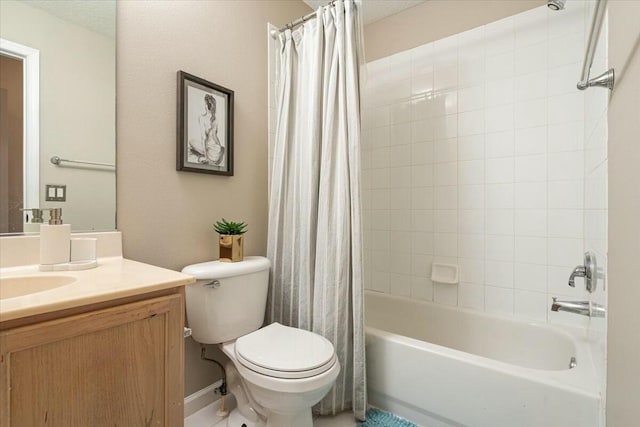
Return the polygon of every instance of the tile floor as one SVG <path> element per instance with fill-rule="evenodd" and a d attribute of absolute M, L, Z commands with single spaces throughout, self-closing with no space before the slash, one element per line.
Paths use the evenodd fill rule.
<path fill-rule="evenodd" d="M 186 418 L 184 426 L 187 427 L 226 427 L 225 421 L 216 416 L 213 405 L 209 405 Z M 333 417 L 321 417 L 314 420 L 314 427 L 355 427 L 356 423 L 351 412 L 345 412 Z"/>

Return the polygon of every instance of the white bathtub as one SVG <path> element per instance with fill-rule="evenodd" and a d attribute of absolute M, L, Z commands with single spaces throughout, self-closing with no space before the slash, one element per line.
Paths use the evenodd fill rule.
<path fill-rule="evenodd" d="M 395 413 L 425 427 L 454 426 L 489 427 L 599 427 L 601 415 L 601 399 L 586 339 L 549 325 L 523 322 L 506 318 L 368 291 L 365 298 L 367 375 L 370 404 Z M 571 356 L 577 359 L 577 367 L 569 369 Z"/>

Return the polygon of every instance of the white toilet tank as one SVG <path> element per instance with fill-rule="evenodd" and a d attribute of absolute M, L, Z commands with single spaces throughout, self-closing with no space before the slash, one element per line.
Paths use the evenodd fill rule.
<path fill-rule="evenodd" d="M 186 308 L 188 323 L 194 339 L 198 342 L 206 344 L 215 344 L 230 341 L 259 329 L 263 324 L 265 312 L 269 277 L 270 261 L 263 257 L 245 257 L 243 261 L 234 263 L 214 261 L 190 265 L 181 270 L 197 279 L 196 283 L 186 286 Z"/>

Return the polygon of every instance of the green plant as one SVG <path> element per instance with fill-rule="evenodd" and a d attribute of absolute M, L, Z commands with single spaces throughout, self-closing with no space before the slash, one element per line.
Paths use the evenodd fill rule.
<path fill-rule="evenodd" d="M 246 231 L 247 224 L 243 222 L 242 223 L 230 221 L 226 221 L 223 217 L 222 220 L 215 223 L 214 225 L 215 231 L 222 235 L 239 235 L 244 234 L 247 230 Z"/>

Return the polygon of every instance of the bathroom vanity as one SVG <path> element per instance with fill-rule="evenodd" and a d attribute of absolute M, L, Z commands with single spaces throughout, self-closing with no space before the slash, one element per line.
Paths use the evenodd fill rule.
<path fill-rule="evenodd" d="M 45 425 L 62 426 L 181 426 L 183 422 L 183 367 L 184 285 L 194 282 L 191 276 L 113 256 L 99 259 L 99 266 L 92 270 L 68 272 L 39 272 L 36 265 L 0 269 L 0 427 Z"/>

